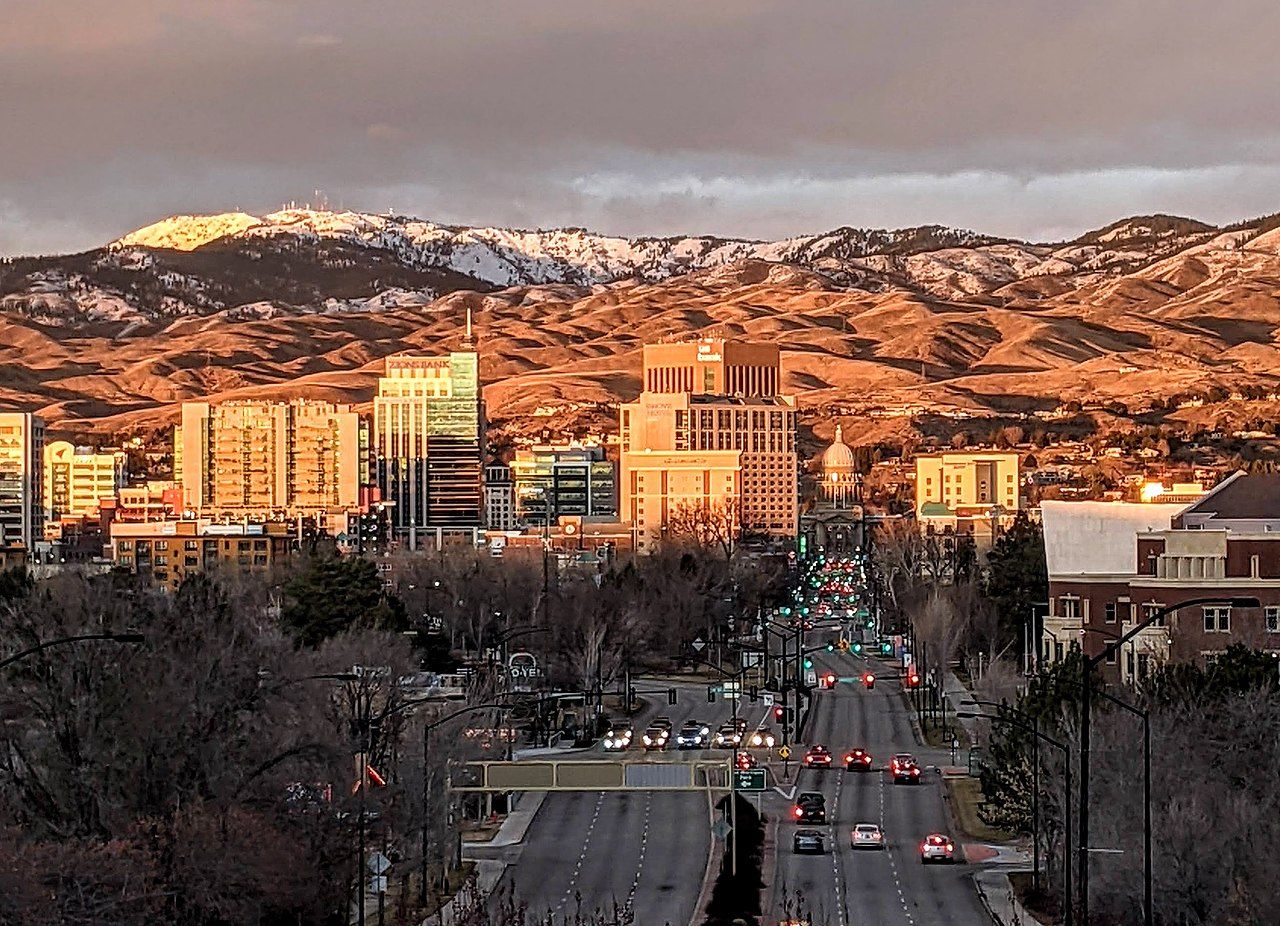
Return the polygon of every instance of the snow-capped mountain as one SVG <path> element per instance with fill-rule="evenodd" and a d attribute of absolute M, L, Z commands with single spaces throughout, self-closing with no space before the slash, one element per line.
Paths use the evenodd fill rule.
<path fill-rule="evenodd" d="M 192 251 L 225 239 L 286 238 L 316 242 L 337 241 L 391 254 L 410 267 L 450 269 L 496 287 L 561 283 L 592 285 L 634 276 L 648 281 L 750 259 L 762 259 L 829 271 L 837 277 L 861 279 L 865 274 L 859 259 L 874 254 L 908 254 L 943 248 L 982 246 L 996 241 L 973 233 L 935 226 L 892 231 L 842 228 L 828 233 L 769 242 L 711 237 L 621 237 L 596 234 L 580 228 L 533 230 L 456 226 L 397 216 L 291 208 L 257 218 L 243 213 L 172 217 L 130 233 L 112 243 L 112 249 L 146 248 Z"/>
<path fill-rule="evenodd" d="M 1130 271 L 1211 239 L 1219 230 L 1193 220 L 1154 215 L 1119 221 L 1066 244 L 1026 243 L 934 225 L 896 230 L 841 228 L 820 234 L 771 241 L 705 236 L 631 238 L 598 234 L 579 228 L 532 230 L 448 225 L 402 216 L 290 208 L 261 216 L 241 212 L 170 217 L 119 238 L 102 249 L 64 257 L 0 260 L 0 309 L 52 326 L 104 323 L 145 324 L 185 315 L 208 315 L 248 307 L 235 317 L 258 317 L 263 311 L 321 313 L 373 310 L 409 298 L 423 301 L 452 292 L 555 285 L 591 287 L 631 280 L 647 283 L 754 261 L 787 265 L 823 275 L 835 287 L 879 293 L 899 290 L 941 300 L 1044 298 L 1096 279 Z"/>

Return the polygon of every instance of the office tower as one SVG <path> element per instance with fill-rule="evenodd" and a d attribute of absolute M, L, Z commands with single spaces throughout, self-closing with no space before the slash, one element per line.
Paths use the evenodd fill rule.
<path fill-rule="evenodd" d="M 55 441 L 45 444 L 44 451 L 43 495 L 45 509 L 50 520 L 56 520 L 62 517 L 94 514 L 98 511 L 100 501 L 113 499 L 127 481 L 127 457 L 123 451 L 97 452 L 87 448 L 78 448 L 66 441 Z"/>
<path fill-rule="evenodd" d="M 446 533 L 475 532 L 481 527 L 483 510 L 482 479 L 483 411 L 478 372 L 478 354 L 472 349 L 441 356 L 388 356 L 374 402 L 374 446 L 378 481 L 384 501 L 391 503 L 392 528 L 414 548 L 428 531 L 440 538 Z"/>
<path fill-rule="evenodd" d="M 43 539 L 44 514 L 42 469 L 44 437 L 43 423 L 39 417 L 26 412 L 0 412 L 0 546 L 22 545 L 30 551 L 36 542 Z"/>
<path fill-rule="evenodd" d="M 485 467 L 484 485 L 485 527 L 491 530 L 503 531 L 512 530 L 516 524 L 514 487 L 510 467 L 498 462 Z"/>
<path fill-rule="evenodd" d="M 643 383 L 645 392 L 660 393 L 687 393 L 697 395 L 736 395 L 766 397 L 777 396 L 780 386 L 780 353 L 777 345 L 745 342 L 705 337 L 697 341 L 650 344 L 643 347 L 644 369 Z"/>
<path fill-rule="evenodd" d="M 616 472 L 614 463 L 606 459 L 604 446 L 573 442 L 535 446 L 518 450 L 510 465 L 514 487 L 517 518 L 527 524 L 540 524 L 549 518 L 552 522 L 562 516 L 615 517 L 617 513 Z"/>
<path fill-rule="evenodd" d="M 647 387 L 637 401 L 621 406 L 620 517 L 633 523 L 637 533 L 637 550 L 652 550 L 673 521 L 696 509 L 712 512 L 731 521 L 734 532 L 777 538 L 794 537 L 797 526 L 798 461 L 796 447 L 796 410 L 794 397 L 777 394 L 780 372 L 777 347 L 711 339 L 688 343 L 646 346 L 643 380 Z M 733 395 L 711 390 L 735 388 Z"/>
<path fill-rule="evenodd" d="M 346 405 L 298 400 L 290 402 L 251 401 L 219 403 L 183 403 L 181 426 L 175 430 L 175 457 L 180 457 L 184 508 L 206 516 L 264 517 L 315 517 L 324 522 L 329 515 L 358 509 L 361 485 L 368 481 L 367 436 L 359 416 Z"/>

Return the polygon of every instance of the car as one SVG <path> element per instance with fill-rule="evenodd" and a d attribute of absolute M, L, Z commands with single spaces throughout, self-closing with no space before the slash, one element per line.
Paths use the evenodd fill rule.
<path fill-rule="evenodd" d="M 650 726 L 663 727 L 669 734 L 673 727 L 671 719 L 666 716 L 658 716 L 651 721 Z"/>
<path fill-rule="evenodd" d="M 741 743 L 741 734 L 733 723 L 726 723 L 717 730 L 712 739 L 712 746 L 719 748 L 733 748 L 737 746 Z"/>
<path fill-rule="evenodd" d="M 921 861 L 923 865 L 933 862 L 939 862 L 948 864 L 956 862 L 954 852 L 954 841 L 947 835 L 936 832 L 925 837 L 920 846 Z"/>
<path fill-rule="evenodd" d="M 851 832 L 851 849 L 883 849 L 886 845 L 883 832 L 877 824 L 871 823 L 857 823 Z"/>
<path fill-rule="evenodd" d="M 802 761 L 805 768 L 812 768 L 829 769 L 832 764 L 832 757 L 828 749 L 824 746 L 820 744 L 814 744 L 806 753 Z"/>
<path fill-rule="evenodd" d="M 656 724 L 651 724 L 645 731 L 642 737 L 642 743 L 646 751 L 657 750 L 665 750 L 670 736 L 670 729 Z"/>
<path fill-rule="evenodd" d="M 749 753 L 740 751 L 736 755 L 735 764 L 737 769 L 745 771 L 758 767 L 758 763 L 755 757 Z"/>
<path fill-rule="evenodd" d="M 750 748 L 773 748 L 776 743 L 776 739 L 775 735 L 771 729 L 764 727 L 751 732 L 746 738 L 746 746 Z"/>
<path fill-rule="evenodd" d="M 793 817 L 798 823 L 823 824 L 827 822 L 825 807 L 825 798 L 820 792 L 801 792 L 797 798 L 793 810 Z"/>
<path fill-rule="evenodd" d="M 628 749 L 632 742 L 634 734 L 633 725 L 630 720 L 619 720 L 611 723 L 602 740 L 603 748 L 607 751 L 620 751 Z"/>
<path fill-rule="evenodd" d="M 697 749 L 707 747 L 710 737 L 710 728 L 696 720 L 689 720 L 684 723 L 677 734 L 675 740 L 678 749 Z"/>
<path fill-rule="evenodd" d="M 921 779 L 920 769 L 913 755 L 904 753 L 894 755 L 891 760 L 889 768 L 894 784 L 919 784 Z"/>
<path fill-rule="evenodd" d="M 843 756 L 846 771 L 866 772 L 872 769 L 873 758 L 871 754 L 864 749 L 860 748 L 853 748 Z"/>
<path fill-rule="evenodd" d="M 826 841 L 824 835 L 818 830 L 805 828 L 796 831 L 793 840 L 793 849 L 796 854 L 826 854 Z"/>

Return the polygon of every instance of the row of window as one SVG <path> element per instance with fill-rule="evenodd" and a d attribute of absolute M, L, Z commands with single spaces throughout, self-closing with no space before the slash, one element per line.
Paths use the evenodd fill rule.
<path fill-rule="evenodd" d="M 1231 633 L 1231 608 L 1227 606 L 1204 606 L 1202 612 L 1204 633 Z M 1104 623 L 1111 624 L 1130 621 L 1132 603 L 1125 601 L 1105 603 L 1104 608 Z M 1067 619 L 1081 619 L 1081 599 L 1072 597 L 1059 598 L 1060 616 Z M 1280 605 L 1270 605 L 1263 608 L 1265 630 L 1269 633 L 1280 633 Z M 1155 617 L 1164 606 L 1160 603 L 1149 602 L 1141 605 L 1144 620 L 1154 619 L 1152 626 L 1164 626 L 1164 617 Z"/>

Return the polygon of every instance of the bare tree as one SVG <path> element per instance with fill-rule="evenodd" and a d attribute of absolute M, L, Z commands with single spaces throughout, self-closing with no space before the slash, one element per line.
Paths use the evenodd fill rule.
<path fill-rule="evenodd" d="M 726 561 L 732 560 L 742 528 L 740 512 L 740 502 L 736 499 L 725 499 L 698 504 L 683 503 L 668 515 L 666 526 L 668 536 L 675 544 L 687 544 L 710 550 L 719 550 Z"/>

